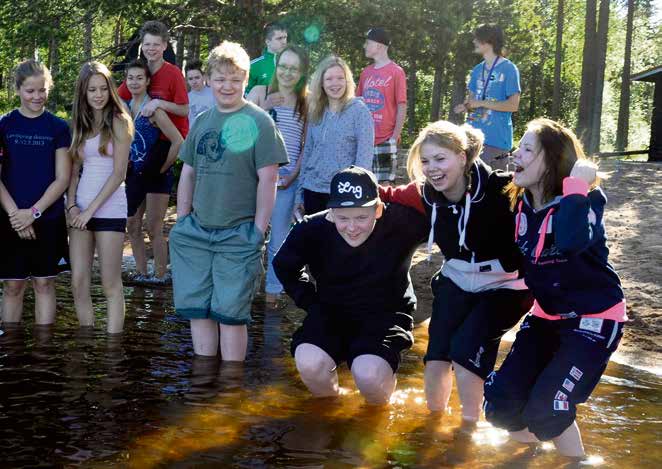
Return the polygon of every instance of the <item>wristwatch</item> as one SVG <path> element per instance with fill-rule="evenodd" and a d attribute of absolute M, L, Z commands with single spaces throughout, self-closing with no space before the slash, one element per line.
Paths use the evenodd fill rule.
<path fill-rule="evenodd" d="M 32 208 L 31 206 L 31 212 L 34 219 L 37 219 L 41 217 L 42 215 L 41 211 L 37 208 L 33 206 Z"/>

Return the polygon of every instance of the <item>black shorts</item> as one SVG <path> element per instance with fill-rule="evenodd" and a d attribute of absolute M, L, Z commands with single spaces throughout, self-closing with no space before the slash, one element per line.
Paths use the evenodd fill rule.
<path fill-rule="evenodd" d="M 124 233 L 126 231 L 127 219 L 125 218 L 96 218 L 92 217 L 88 222 L 86 226 L 87 231 L 98 232 L 108 231 L 115 232 L 120 232 Z"/>
<path fill-rule="evenodd" d="M 428 348 L 424 360 L 454 361 L 484 379 L 493 371 L 501 338 L 509 330 L 530 310 L 533 302 L 532 296 L 528 290 L 520 290 L 498 289 L 474 293 L 464 291 L 438 272 L 432 279 L 432 288 L 434 296 L 431 320 L 429 326 L 429 339 Z"/>
<path fill-rule="evenodd" d="M 146 163 L 138 170 L 130 163 L 127 173 L 125 185 L 128 208 L 127 212 L 129 217 L 134 216 L 140 206 L 148 193 L 165 194 L 170 194 L 174 183 L 175 176 L 173 167 L 171 167 L 164 173 L 160 173 L 160 169 L 166 160 L 170 147 L 170 141 L 160 139 L 151 147 Z"/>
<path fill-rule="evenodd" d="M 297 347 L 305 342 L 318 346 L 331 356 L 337 366 L 346 361 L 350 370 L 353 360 L 358 356 L 367 354 L 376 355 L 387 361 L 395 373 L 399 366 L 401 352 L 413 346 L 413 321 L 411 315 L 404 313 L 397 313 L 391 316 L 392 320 L 388 321 L 381 319 L 347 320 L 348 315 L 322 313 L 315 311 L 307 315 L 302 325 L 293 335 L 291 346 L 291 352 L 293 357 Z"/>
<path fill-rule="evenodd" d="M 35 240 L 22 240 L 12 228 L 7 216 L 3 213 L 0 217 L 0 246 L 2 250 L 2 260 L 0 264 L 0 280 L 24 280 L 31 277 L 42 278 L 54 277 L 60 273 L 70 270 L 66 220 L 64 215 L 49 219 L 37 219 L 33 224 L 36 236 Z"/>

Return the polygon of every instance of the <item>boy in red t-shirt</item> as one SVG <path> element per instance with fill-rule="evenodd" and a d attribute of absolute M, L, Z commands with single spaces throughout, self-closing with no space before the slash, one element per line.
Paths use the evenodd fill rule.
<path fill-rule="evenodd" d="M 364 45 L 365 56 L 375 62 L 362 71 L 356 93 L 358 97 L 362 96 L 372 114 L 375 126 L 375 140 L 373 166 L 373 171 L 379 182 L 388 185 L 395 180 L 395 175 L 397 167 L 397 147 L 406 116 L 407 91 L 405 74 L 402 68 L 389 59 L 388 50 L 391 41 L 387 32 L 380 28 L 373 28 L 368 31 Z"/>
<path fill-rule="evenodd" d="M 151 100 L 145 104 L 141 111 L 142 116 L 151 117 L 158 107 L 166 112 L 184 139 L 189 131 L 188 116 L 189 109 L 187 88 L 181 70 L 176 66 L 164 60 L 164 53 L 168 45 L 169 31 L 163 23 L 156 21 L 147 21 L 141 29 L 141 49 L 147 61 L 151 76 L 148 92 Z M 151 149 L 146 161 L 141 183 L 145 185 L 147 195 L 145 200 L 134 214 L 129 214 L 128 223 L 142 227 L 142 221 L 147 207 L 147 230 L 153 245 L 154 259 L 154 275 L 136 275 L 136 279 L 143 283 L 165 284 L 170 282 L 170 275 L 167 271 L 168 258 L 167 245 L 163 232 L 163 223 L 174 181 L 174 172 L 172 167 L 164 168 L 170 146 L 168 139 L 162 134 L 160 139 Z M 124 81 L 118 90 L 121 98 L 128 102 L 132 96 Z"/>

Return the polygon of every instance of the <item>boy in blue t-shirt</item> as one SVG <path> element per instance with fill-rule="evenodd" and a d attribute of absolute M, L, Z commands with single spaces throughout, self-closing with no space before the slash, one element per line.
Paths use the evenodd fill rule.
<path fill-rule="evenodd" d="M 504 34 L 499 26 L 492 24 L 484 24 L 475 29 L 473 42 L 475 47 L 475 52 L 482 55 L 484 60 L 472 69 L 468 86 L 469 95 L 465 102 L 454 107 L 454 112 L 459 113 L 467 112 L 467 123 L 483 132 L 485 136 L 485 144 L 480 158 L 494 169 L 506 169 L 507 158 L 505 154 L 513 147 L 512 113 L 518 111 L 521 91 L 519 73 L 517 66 L 501 55 L 504 44 Z"/>

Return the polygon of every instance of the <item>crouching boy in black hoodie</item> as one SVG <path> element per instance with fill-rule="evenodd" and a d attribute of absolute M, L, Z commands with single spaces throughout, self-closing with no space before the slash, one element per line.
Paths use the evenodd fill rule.
<path fill-rule="evenodd" d="M 378 186 L 373 174 L 361 168 L 352 166 L 336 174 L 332 180 L 328 210 L 306 218 L 294 227 L 273 261 L 275 271 L 287 294 L 308 313 L 301 327 L 294 333 L 291 347 L 301 379 L 314 396 L 336 396 L 339 391 L 336 367 L 346 361 L 358 388 L 369 404 L 386 404 L 396 386 L 396 374 L 401 352 L 413 346 L 413 313 L 417 304 L 409 273 L 411 259 L 417 247 L 424 239 L 427 232 L 422 214 L 397 204 L 384 205 L 378 197 Z M 314 279 L 313 284 L 304 270 L 307 265 Z"/>

